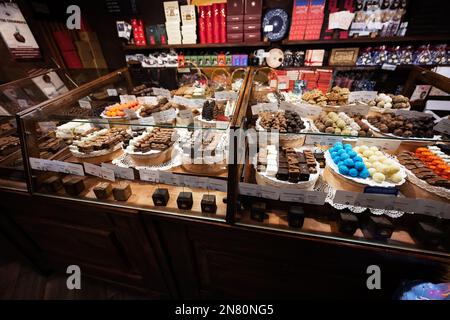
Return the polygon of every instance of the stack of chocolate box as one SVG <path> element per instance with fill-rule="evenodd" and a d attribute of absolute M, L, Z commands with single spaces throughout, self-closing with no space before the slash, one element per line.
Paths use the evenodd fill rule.
<path fill-rule="evenodd" d="M 227 3 L 227 43 L 238 43 L 243 42 L 244 38 L 244 0 L 228 0 Z"/>
<path fill-rule="evenodd" d="M 259 42 L 261 39 L 261 26 L 262 4 L 262 0 L 245 0 L 244 15 L 244 42 Z"/>
<path fill-rule="evenodd" d="M 182 38 L 183 44 L 195 44 L 197 41 L 197 37 L 196 30 L 197 26 L 196 22 L 195 5 L 183 5 L 180 7 L 182 22 Z"/>
<path fill-rule="evenodd" d="M 133 33 L 134 41 L 136 46 L 145 46 L 146 44 L 146 40 L 143 21 L 140 19 L 131 19 L 131 24 L 133 29 Z"/>
<path fill-rule="evenodd" d="M 321 31 L 324 19 L 325 0 L 295 0 L 294 3 L 289 36 L 289 40 L 309 40 L 320 39 Z"/>
<path fill-rule="evenodd" d="M 179 10 L 178 1 L 165 1 L 164 4 L 164 9 L 165 13 L 166 21 L 165 23 L 168 43 L 169 45 L 174 44 L 181 44 L 182 40 L 180 29 L 180 15 Z"/>
<path fill-rule="evenodd" d="M 309 0 L 295 0 L 294 2 L 289 35 L 289 40 L 303 40 L 304 38 L 306 28 L 307 20 L 309 5 Z"/>

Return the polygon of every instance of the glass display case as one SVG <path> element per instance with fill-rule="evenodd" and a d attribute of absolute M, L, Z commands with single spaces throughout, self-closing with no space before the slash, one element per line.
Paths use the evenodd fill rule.
<path fill-rule="evenodd" d="M 154 79 L 136 78 L 125 68 L 108 74 L 75 89 L 58 99 L 49 101 L 36 106 L 30 112 L 20 115 L 20 124 L 25 145 L 26 164 L 29 171 L 29 185 L 32 193 L 50 197 L 75 199 L 81 202 L 91 202 L 163 213 L 224 221 L 235 205 L 226 199 L 230 183 L 237 181 L 228 159 L 232 137 L 230 133 L 236 126 L 249 72 L 247 68 L 198 68 L 194 66 L 176 74 L 176 89 L 170 90 L 158 86 Z M 61 143 L 61 149 L 50 159 L 42 156 L 39 139 L 42 126 Z"/>
<path fill-rule="evenodd" d="M 0 86 L 0 188 L 6 188 L 22 190 L 27 190 L 21 147 L 20 135 L 17 130 L 16 114 L 25 114 L 31 110 L 34 106 L 47 100 L 56 98 L 67 92 L 75 86 L 65 75 L 61 70 L 52 70 L 42 71 L 32 76 L 11 82 Z M 53 137 L 49 136 L 41 130 L 37 132 L 40 147 L 44 158 L 51 158 L 57 150 L 58 146 Z"/>
<path fill-rule="evenodd" d="M 245 148 L 237 166 L 239 205 L 234 224 L 299 234 L 304 236 L 334 239 L 348 243 L 363 243 L 374 246 L 449 256 L 450 180 L 450 147 L 448 115 L 438 119 L 431 114 L 411 110 L 409 98 L 397 93 L 368 91 L 350 92 L 348 88 L 328 87 L 311 90 L 305 88 L 306 81 L 288 75 L 288 85 L 280 87 L 281 81 L 275 70 L 267 68 L 252 69 L 247 87 L 248 103 L 242 106 Z M 444 89 L 448 88 L 449 80 L 440 76 L 440 80 L 429 83 Z M 426 71 L 428 79 L 434 78 L 431 71 Z M 408 81 L 408 91 L 412 84 Z"/>

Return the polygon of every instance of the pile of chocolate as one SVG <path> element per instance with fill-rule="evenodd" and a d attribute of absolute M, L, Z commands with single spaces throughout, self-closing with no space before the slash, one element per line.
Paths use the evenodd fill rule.
<path fill-rule="evenodd" d="M 49 139 L 44 141 L 39 144 L 38 147 L 40 151 L 40 154 L 41 158 L 48 158 L 52 156 L 52 155 L 56 153 L 65 146 L 64 140 L 59 138 L 51 138 Z"/>
<path fill-rule="evenodd" d="M 348 103 L 348 98 L 350 92 L 348 88 L 343 88 L 336 86 L 329 92 L 324 95 L 322 91 L 318 89 L 314 89 L 303 94 L 301 99 L 311 104 L 316 104 L 321 106 L 332 105 L 344 105 Z"/>
<path fill-rule="evenodd" d="M 405 151 L 397 156 L 399 162 L 409 170 L 415 174 L 415 176 L 433 186 L 443 187 L 446 188 L 450 188 L 450 181 L 437 175 L 432 169 L 427 168 L 423 162 L 418 158 L 416 156 L 413 152 Z"/>
<path fill-rule="evenodd" d="M 301 152 L 297 152 L 292 148 L 282 148 L 279 153 L 278 170 L 276 178 L 283 181 L 288 181 L 294 183 L 302 181 L 308 181 L 310 177 L 310 174 L 314 174 L 317 173 L 316 165 L 316 161 L 312 152 L 308 150 Z"/>
<path fill-rule="evenodd" d="M 5 137 L 1 137 L 0 140 L 0 155 L 3 156 L 9 155 L 20 148 L 20 139 L 17 137 L 11 136 L 7 136 Z"/>
<path fill-rule="evenodd" d="M 124 129 L 120 128 L 112 128 L 91 137 L 83 141 L 75 142 L 79 152 L 88 154 L 94 151 L 105 150 L 111 149 L 118 144 L 122 142 L 127 141 L 131 139 L 131 135 Z"/>
<path fill-rule="evenodd" d="M 139 113 L 141 117 L 148 117 L 152 115 L 153 113 L 165 111 L 170 109 L 171 108 L 175 108 L 176 106 L 170 102 L 169 102 L 167 98 L 162 96 L 158 96 L 157 99 L 157 104 L 155 105 L 143 105 L 140 110 L 140 113 Z"/>
<path fill-rule="evenodd" d="M 366 119 L 370 122 L 369 123 L 376 127 L 383 133 L 390 133 L 396 136 L 406 138 L 412 137 L 421 138 L 432 138 L 434 135 L 433 130 L 434 124 L 434 120 L 432 116 L 426 116 L 415 118 L 407 118 L 401 115 L 389 114 L 390 113 L 381 115 L 374 116 L 370 116 Z"/>
<path fill-rule="evenodd" d="M 275 112 L 266 112 L 268 111 L 259 113 L 261 127 L 268 130 L 272 129 L 277 130 L 282 133 L 299 133 L 306 128 L 304 123 L 299 114 L 295 112 L 288 111 L 282 112 L 281 111 Z"/>
<path fill-rule="evenodd" d="M 145 153 L 154 150 L 162 151 L 166 150 L 172 146 L 175 141 L 174 136 L 175 130 L 168 128 L 154 128 L 148 135 L 144 135 L 135 142 L 133 146 L 134 152 L 140 152 Z"/>
<path fill-rule="evenodd" d="M 222 102 L 217 102 L 213 100 L 208 100 L 204 102 L 202 110 L 202 118 L 208 121 L 216 120 L 221 121 L 227 121 L 228 119 L 225 115 L 225 109 L 226 105 Z"/>

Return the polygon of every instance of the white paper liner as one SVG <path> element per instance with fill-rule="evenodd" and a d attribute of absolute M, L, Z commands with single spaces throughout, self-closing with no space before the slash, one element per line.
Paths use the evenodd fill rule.
<path fill-rule="evenodd" d="M 332 159 L 329 151 L 325 151 L 325 156 L 326 162 L 329 168 L 334 171 L 337 175 L 345 179 L 350 180 L 356 183 L 363 185 L 378 187 L 396 187 L 400 186 L 406 182 L 406 175 L 405 168 L 400 164 L 397 165 L 400 167 L 400 174 L 402 179 L 399 183 L 395 183 L 387 181 L 383 181 L 382 183 L 377 183 L 370 177 L 365 179 L 352 177 L 340 174 L 337 166 Z M 385 154 L 384 155 L 389 159 L 395 160 L 398 164 L 398 162 L 395 157 Z"/>
<path fill-rule="evenodd" d="M 441 187 L 433 186 L 429 184 L 425 181 L 420 179 L 411 171 L 407 169 L 405 169 L 409 181 L 418 187 L 439 196 L 450 200 L 450 189 L 448 189 Z"/>

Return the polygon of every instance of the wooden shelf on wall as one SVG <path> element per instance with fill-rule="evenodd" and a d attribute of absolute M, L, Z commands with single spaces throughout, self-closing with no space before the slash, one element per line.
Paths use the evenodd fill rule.
<path fill-rule="evenodd" d="M 235 48 L 246 47 L 250 48 L 263 47 L 269 47 L 271 43 L 267 42 L 257 42 L 253 43 L 224 43 L 202 44 L 190 44 L 168 45 L 149 45 L 145 46 L 125 45 L 124 48 L 127 51 L 143 51 L 168 49 L 212 49 L 219 50 L 222 48 Z"/>

